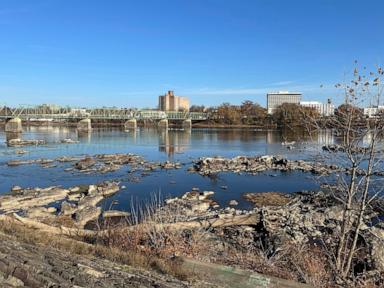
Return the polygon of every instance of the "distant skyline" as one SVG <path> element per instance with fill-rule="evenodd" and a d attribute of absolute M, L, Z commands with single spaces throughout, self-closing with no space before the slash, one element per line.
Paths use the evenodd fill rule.
<path fill-rule="evenodd" d="M 332 86 L 337 82 L 343 81 L 345 73 L 351 73 L 355 60 L 369 68 L 383 63 L 384 57 L 383 23 L 384 0 L 319 0 L 315 1 L 301 0 L 143 0 L 139 1 L 123 0 L 0 0 L 0 105 L 16 106 L 22 104 L 34 105 L 48 103 L 81 107 L 117 106 L 122 107 L 157 107 L 159 95 L 171 89 L 177 95 L 190 97 L 191 105 L 218 105 L 224 102 L 239 104 L 245 100 L 251 100 L 265 106 L 267 92 L 285 90 L 303 93 L 303 100 L 324 101 L 330 97 L 338 105 L 343 98 Z"/>

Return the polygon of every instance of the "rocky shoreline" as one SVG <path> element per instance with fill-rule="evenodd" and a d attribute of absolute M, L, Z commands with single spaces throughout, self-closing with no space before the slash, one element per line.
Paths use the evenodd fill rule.
<path fill-rule="evenodd" d="M 190 191 L 179 197 L 167 199 L 164 204 L 156 208 L 152 219 L 161 219 L 161 227 L 182 232 L 192 229 L 203 229 L 213 250 L 208 255 L 199 255 L 198 260 L 211 262 L 214 258 L 220 263 L 229 264 L 220 255 L 226 252 L 222 243 L 229 243 L 235 249 L 242 252 L 245 248 L 250 250 L 267 249 L 272 253 L 276 253 L 287 244 L 305 245 L 309 243 L 331 247 L 336 244 L 332 240 L 339 231 L 342 217 L 342 205 L 329 193 L 325 191 L 311 192 L 304 191 L 291 194 L 275 193 L 248 193 L 245 197 L 254 203 L 254 208 L 250 210 L 241 210 L 231 207 L 215 208 L 216 202 L 210 198 L 215 194 L 211 191 Z M 130 215 L 121 211 L 103 211 L 96 205 L 105 198 L 119 192 L 119 183 L 107 182 L 96 185 L 92 185 L 67 189 L 56 187 L 25 189 L 14 187 L 12 194 L 0 197 L 2 217 L 16 217 L 21 224 L 36 228 L 44 227 L 44 231 L 51 231 L 46 227 L 51 227 L 55 231 L 71 231 L 70 235 L 105 235 L 102 231 L 96 231 L 92 234 L 90 230 L 86 230 L 87 224 L 100 218 L 117 217 L 125 219 Z M 372 208 L 362 230 L 365 240 L 358 248 L 365 251 L 367 264 L 371 274 L 379 278 L 384 270 L 384 254 L 381 248 L 384 240 L 384 225 L 370 225 L 374 220 L 379 218 L 382 213 Z M 120 229 L 130 231 L 128 221 L 123 225 L 112 229 Z"/>
<path fill-rule="evenodd" d="M 334 251 L 343 218 L 343 205 L 331 191 L 330 186 L 322 186 L 321 191 L 302 191 L 288 194 L 277 192 L 247 193 L 243 194 L 244 198 L 255 205 L 251 210 L 237 209 L 237 200 L 231 200 L 228 206 L 221 207 L 215 202 L 215 191 L 200 191 L 197 187 L 179 197 L 170 198 L 139 211 L 102 210 L 99 203 L 123 189 L 119 182 L 105 181 L 97 184 L 76 186 L 65 188 L 58 186 L 42 188 L 23 188 L 15 185 L 8 194 L 0 196 L 0 222 L 7 220 L 38 231 L 78 239 L 86 239 L 92 243 L 111 243 L 121 248 L 136 242 L 131 237 L 142 231 L 134 249 L 145 254 L 161 247 L 162 257 L 171 258 L 176 256 L 191 257 L 200 261 L 219 263 L 227 265 L 237 265 L 245 269 L 255 269 L 251 254 L 265 253 L 264 257 L 278 255 L 290 247 L 310 247 L 315 250 Z M 231 159 L 218 157 L 199 158 L 188 168 L 189 172 L 207 176 L 223 172 L 256 174 L 271 170 L 284 172 L 295 171 L 327 176 L 333 173 L 349 173 L 336 166 L 297 160 L 291 160 L 277 156 L 261 156 L 251 157 L 239 156 Z M 94 156 L 70 157 L 59 157 L 55 159 L 15 160 L 7 162 L 8 166 L 35 164 L 51 166 L 61 163 L 70 163 L 70 171 L 77 171 L 83 173 L 104 173 L 118 170 L 125 166 L 129 166 L 129 174 L 136 172 L 148 173 L 157 169 L 179 169 L 184 165 L 177 162 L 150 162 L 135 154 L 99 154 Z M 381 220 L 383 213 L 383 203 L 378 200 L 371 203 L 360 232 L 364 241 L 359 241 L 358 248 L 365 257 L 354 264 L 357 271 L 362 265 L 374 281 L 384 281 L 384 253 L 381 247 L 384 243 L 384 226 Z M 182 250 L 173 250 L 165 244 L 160 245 L 155 242 L 167 237 L 176 237 L 170 242 L 181 243 Z M 195 238 L 204 239 L 204 247 L 183 249 Z M 280 275 L 270 267 L 267 273 Z M 243 255 L 242 261 L 238 260 L 239 255 Z M 297 279 L 287 274 L 287 278 Z M 155 239 L 153 235 L 162 237 Z"/>
<path fill-rule="evenodd" d="M 48 224 L 64 222 L 67 226 L 71 227 L 84 228 L 87 223 L 100 217 L 102 213 L 102 209 L 96 205 L 102 201 L 102 200 L 116 193 L 120 190 L 118 183 L 112 182 L 104 182 L 98 185 L 77 186 L 66 189 L 56 186 L 44 188 L 29 188 L 23 189 L 17 186 L 13 187 L 11 194 L 0 197 L 0 213 L 5 215 L 15 213 L 29 219 Z"/>

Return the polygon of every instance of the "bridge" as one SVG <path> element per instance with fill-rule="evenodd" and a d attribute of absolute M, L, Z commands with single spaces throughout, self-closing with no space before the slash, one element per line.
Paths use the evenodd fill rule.
<path fill-rule="evenodd" d="M 201 121 L 209 119 L 207 113 L 193 112 L 183 112 L 148 110 L 136 110 L 130 109 L 108 108 L 83 109 L 73 108 L 66 108 L 52 109 L 46 106 L 30 107 L 23 106 L 16 108 L 5 107 L 0 107 L 0 119 L 7 121 L 6 127 L 6 131 L 13 132 L 21 132 L 21 121 L 78 121 L 78 129 L 86 131 L 90 130 L 92 120 L 118 120 L 125 121 L 125 127 L 128 129 L 136 129 L 138 120 L 145 120 L 158 121 L 159 127 L 168 128 L 168 120 L 181 121 L 183 126 L 187 128 L 192 125 L 192 121 Z"/>

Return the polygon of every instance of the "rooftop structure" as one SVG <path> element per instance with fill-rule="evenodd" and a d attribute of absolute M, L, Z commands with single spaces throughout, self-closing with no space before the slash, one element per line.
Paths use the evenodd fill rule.
<path fill-rule="evenodd" d="M 271 92 L 267 94 L 267 106 L 268 114 L 272 114 L 277 107 L 284 103 L 290 103 L 299 105 L 301 100 L 302 94 L 303 93 L 296 92 L 281 91 L 277 92 Z"/>

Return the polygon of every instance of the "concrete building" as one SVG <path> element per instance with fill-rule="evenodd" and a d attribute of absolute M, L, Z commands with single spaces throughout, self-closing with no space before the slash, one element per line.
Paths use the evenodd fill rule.
<path fill-rule="evenodd" d="M 164 95 L 159 96 L 159 110 L 162 111 L 189 111 L 190 103 L 189 104 L 189 99 L 187 97 L 175 96 L 173 91 L 169 91 Z"/>
<path fill-rule="evenodd" d="M 293 92 L 284 91 L 281 91 L 277 92 L 271 92 L 267 94 L 267 106 L 268 114 L 272 114 L 276 108 L 277 107 L 284 103 L 290 103 L 299 105 L 301 100 L 302 94 L 303 93 Z"/>
<path fill-rule="evenodd" d="M 368 107 L 363 109 L 363 111 L 364 115 L 370 118 L 371 118 L 379 114 L 380 113 L 384 113 L 384 106 L 374 106 L 372 107 Z"/>
<path fill-rule="evenodd" d="M 300 104 L 301 106 L 316 109 L 321 116 L 329 116 L 334 115 L 334 112 L 335 108 L 330 99 L 329 98 L 326 104 L 316 101 L 301 101 Z"/>

